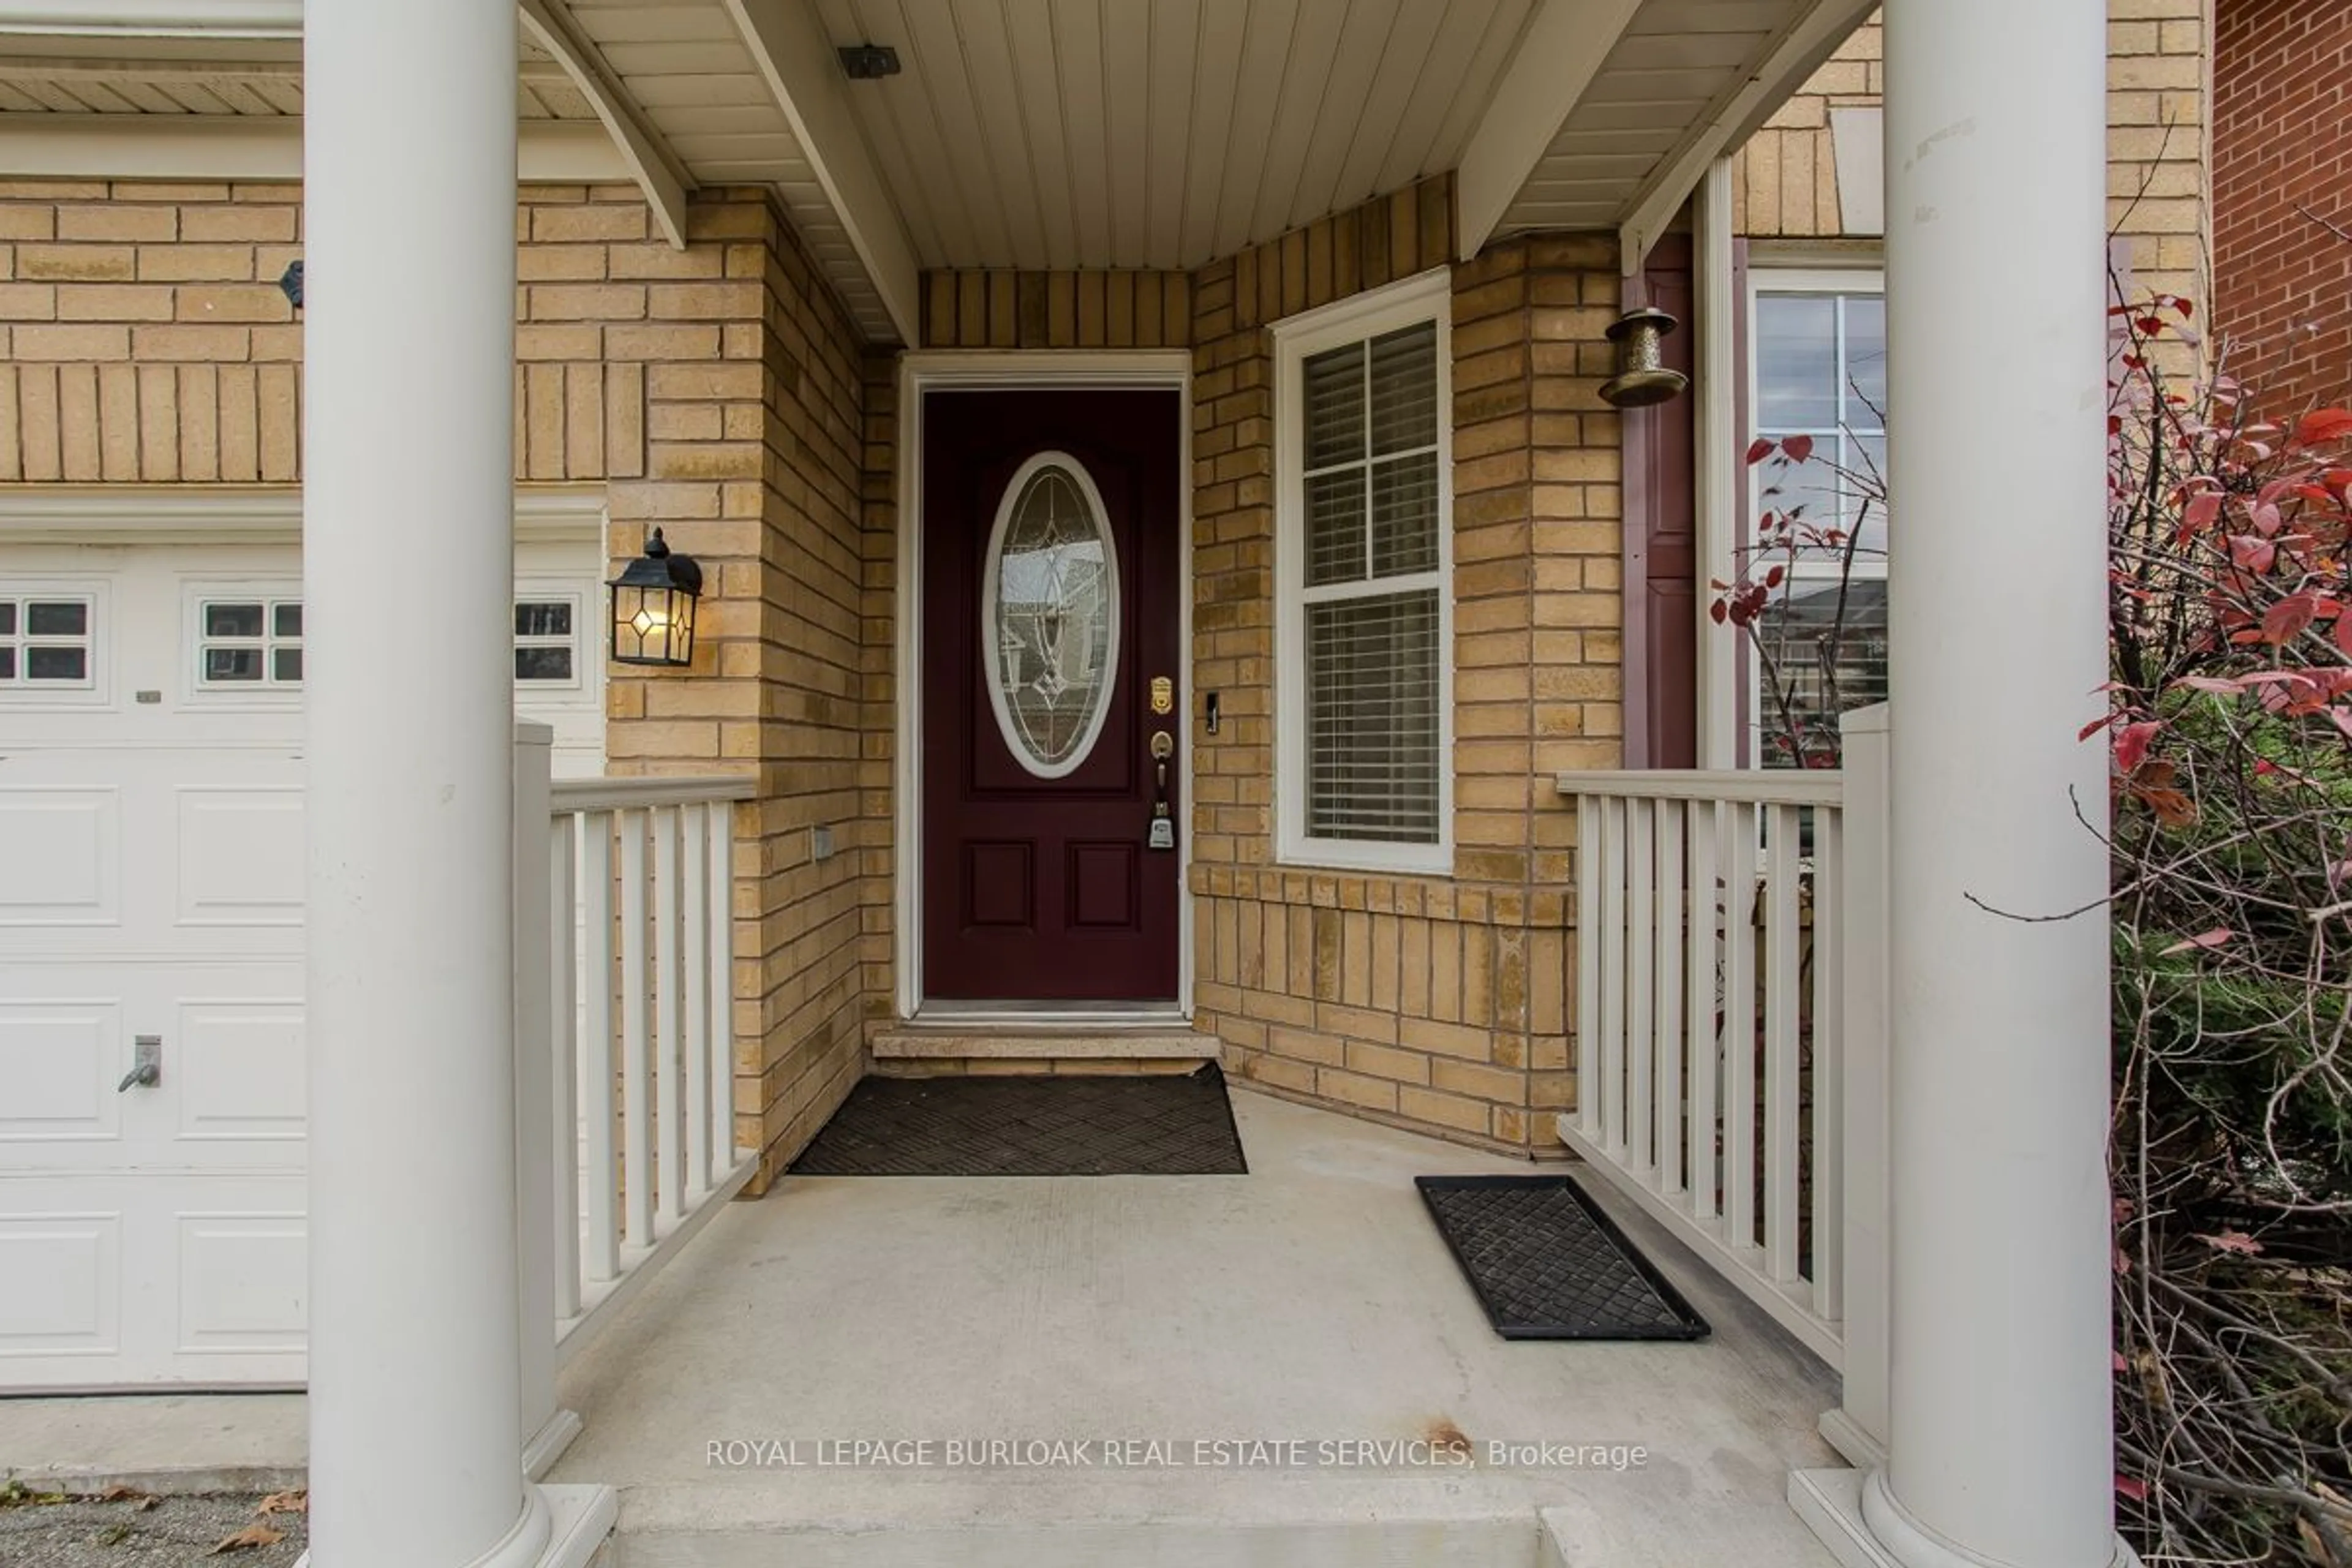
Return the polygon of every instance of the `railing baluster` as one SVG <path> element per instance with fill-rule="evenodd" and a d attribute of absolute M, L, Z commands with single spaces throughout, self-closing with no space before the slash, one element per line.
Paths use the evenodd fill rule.
<path fill-rule="evenodd" d="M 1803 936 L 1800 899 L 1801 825 L 1798 807 L 1778 804 L 1769 808 L 1766 828 L 1765 1032 L 1763 1215 L 1768 1266 L 1776 1283 L 1791 1284 L 1799 1278 L 1800 1240 L 1801 983 Z"/>
<path fill-rule="evenodd" d="M 708 884 L 709 870 L 707 838 L 713 806 L 705 804 L 685 806 L 680 813 L 683 838 L 680 858 L 682 875 L 684 1061 L 684 1114 L 686 1125 L 686 1185 L 690 1202 L 709 1187 L 712 1180 L 710 1069 L 712 1058 L 708 1045 L 711 1018 L 709 987 Z"/>
<path fill-rule="evenodd" d="M 1656 1061 L 1652 1138 L 1658 1191 L 1677 1195 L 1685 1189 L 1683 1134 L 1683 1064 L 1685 1055 L 1684 991 L 1688 941 L 1684 914 L 1684 849 L 1690 811 L 1685 802 L 1664 801 L 1657 805 L 1655 1024 Z"/>
<path fill-rule="evenodd" d="M 1691 932 L 1686 976 L 1690 1086 L 1683 1136 L 1687 1151 L 1690 1210 L 1695 1220 L 1711 1225 L 1720 1214 L 1720 1171 L 1717 1136 L 1718 1079 L 1722 1029 L 1717 1018 L 1723 892 L 1718 884 L 1723 807 L 1713 802 L 1691 804 L 1687 884 Z"/>
<path fill-rule="evenodd" d="M 1625 1144 L 1626 912 L 1626 802 L 1612 798 L 1601 804 L 1601 965 L 1598 983 L 1601 987 L 1601 1138 L 1612 1157 L 1622 1159 Z"/>
<path fill-rule="evenodd" d="M 1654 1116 L 1653 1100 L 1654 1065 L 1657 1049 L 1654 991 L 1657 932 L 1654 916 L 1655 808 L 1652 801 L 1637 799 L 1628 803 L 1627 835 L 1629 963 L 1626 979 L 1628 1015 L 1627 1108 L 1625 1128 L 1628 1163 L 1636 1173 L 1653 1169 L 1655 1158 L 1652 1142 Z"/>
<path fill-rule="evenodd" d="M 654 1245 L 654 1167 L 648 928 L 651 917 L 646 861 L 649 811 L 640 808 L 615 813 L 620 830 L 622 984 L 622 1079 L 625 1216 L 626 1241 L 634 1248 Z"/>
<path fill-rule="evenodd" d="M 559 1130 L 554 1151 L 536 1153 L 519 1171 L 541 1170 L 556 1191 L 555 1289 L 528 1310 L 551 1313 L 561 1354 L 571 1355 L 632 1298 L 632 1284 L 665 1266 L 749 1179 L 751 1166 L 737 1157 L 732 1120 L 732 803 L 754 798 L 754 780 L 719 777 L 557 780 L 550 793 L 546 879 L 549 899 L 551 1110 Z M 518 926 L 518 952 L 536 938 Z"/>
<path fill-rule="evenodd" d="M 1723 1103 L 1721 1120 L 1724 1201 L 1727 1243 L 1742 1250 L 1755 1246 L 1755 1165 L 1757 982 L 1754 965 L 1759 810 L 1750 803 L 1736 803 L 1729 807 L 1729 850 L 1726 883 Z"/>
<path fill-rule="evenodd" d="M 1871 845 L 1845 834 L 1845 775 L 1834 771 L 1564 773 L 1557 785 L 1577 810 L 1576 1114 L 1555 1120 L 1560 1137 L 1592 1167 L 1832 1364 L 1841 1364 L 1863 1277 L 1844 1278 L 1860 1246 L 1849 1235 L 1847 1118 L 1855 1037 L 1841 1030 L 1851 980 L 1882 931 L 1858 930 L 1845 910 L 1847 865 Z"/>
<path fill-rule="evenodd" d="M 656 1019 L 654 1047 L 657 1168 L 655 1194 L 658 1227 L 666 1229 L 684 1215 L 686 1108 L 683 1093 L 683 1063 L 685 1058 L 680 849 L 681 807 L 659 805 L 648 813 L 654 843 L 653 917 Z"/>
<path fill-rule="evenodd" d="M 583 1207 L 586 1218 L 587 1280 L 599 1284 L 618 1279 L 620 1225 L 617 1207 L 621 1179 L 616 1142 L 614 994 L 615 981 L 615 890 L 614 857 L 616 813 L 598 811 L 584 815 L 583 867 L 585 1020 L 580 1059 L 586 1122 L 586 1169 Z"/>
<path fill-rule="evenodd" d="M 1843 1022 L 1846 929 L 1844 906 L 1844 816 L 1841 807 L 1815 808 L 1812 882 L 1812 1049 L 1811 1277 L 1814 1312 L 1832 1323 L 1843 1320 L 1844 1049 Z"/>
<path fill-rule="evenodd" d="M 1577 1124 L 1587 1137 L 1598 1139 L 1601 1131 L 1600 1051 L 1600 1002 L 1605 987 L 1601 966 L 1601 806 L 1594 797 L 1580 796 L 1577 801 L 1576 855 L 1578 916 L 1576 972 L 1570 978 L 1577 1006 Z"/>
<path fill-rule="evenodd" d="M 551 1143 L 555 1237 L 555 1311 L 559 1320 L 577 1314 L 581 1302 L 582 1236 L 579 1205 L 581 1172 L 579 1114 L 579 956 L 578 816 L 562 812 L 550 821 L 550 1065 L 552 1096 Z"/>
<path fill-rule="evenodd" d="M 738 1160 L 734 1124 L 733 1031 L 734 1027 L 733 824 L 732 806 L 724 801 L 711 804 L 708 838 L 707 919 L 709 931 L 708 984 L 712 1027 L 709 1030 L 710 1115 L 712 1120 L 710 1181 L 715 1184 L 730 1172 Z"/>

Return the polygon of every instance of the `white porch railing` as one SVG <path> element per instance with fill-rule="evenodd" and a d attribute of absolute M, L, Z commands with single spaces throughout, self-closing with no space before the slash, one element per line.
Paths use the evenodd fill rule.
<path fill-rule="evenodd" d="M 732 806 L 755 793 L 749 778 L 719 777 L 564 781 L 552 786 L 550 857 L 552 965 L 552 1089 L 577 1097 L 568 1118 L 559 1100 L 557 1126 L 577 1123 L 577 1142 L 556 1140 L 556 1191 L 579 1193 L 573 1225 L 559 1226 L 556 1307 L 560 1340 L 567 1342 L 613 1305 L 628 1280 L 660 1265 L 709 1212 L 740 1190 L 756 1163 L 734 1143 L 732 1038 Z"/>
<path fill-rule="evenodd" d="M 756 793 L 749 777 L 548 780 L 544 726 L 519 725 L 517 762 L 517 1027 L 520 1209 L 526 1415 L 551 1416 L 553 1370 L 634 1295 L 754 1173 L 757 1154 L 737 1149 L 733 1113 L 732 810 Z"/>
<path fill-rule="evenodd" d="M 1864 1304 L 1877 1316 L 1876 1255 L 1855 1280 L 1847 1206 L 1851 1175 L 1849 1107 L 1855 1064 L 1848 1060 L 1864 991 L 1884 966 L 1884 810 L 1867 812 L 1867 843 L 1849 832 L 1848 790 L 1865 787 L 1852 763 L 1883 766 L 1883 751 L 1865 742 L 1845 772 L 1609 772 L 1561 774 L 1557 784 L 1577 805 L 1577 1109 L 1557 1123 L 1571 1148 L 1832 1365 L 1848 1369 L 1848 1312 Z M 1863 1047 L 1875 1064 L 1883 1033 L 1871 1022 Z"/>

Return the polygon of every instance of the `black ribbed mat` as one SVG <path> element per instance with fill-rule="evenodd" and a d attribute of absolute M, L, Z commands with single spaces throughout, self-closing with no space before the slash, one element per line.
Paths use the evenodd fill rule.
<path fill-rule="evenodd" d="M 1498 1334 L 1505 1339 L 1577 1340 L 1697 1340 L 1708 1335 L 1709 1327 L 1571 1178 L 1563 1176 L 1417 1177 L 1424 1203 Z"/>
<path fill-rule="evenodd" d="M 968 1175 L 1242 1174 L 1247 1172 L 1222 1074 L 1213 1063 L 1188 1075 L 1086 1074 L 993 1077 L 866 1078 L 790 1169 L 803 1175 Z"/>

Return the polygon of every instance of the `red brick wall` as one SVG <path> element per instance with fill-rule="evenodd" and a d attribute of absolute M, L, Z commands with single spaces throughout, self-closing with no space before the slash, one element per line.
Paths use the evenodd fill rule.
<path fill-rule="evenodd" d="M 2352 8 L 2336 0 L 2221 0 L 2216 19 L 2213 142 L 2215 327 L 2229 348 L 2228 368 L 2275 410 L 2292 411 L 2352 395 L 2352 242 L 2326 226 L 2352 234 Z"/>

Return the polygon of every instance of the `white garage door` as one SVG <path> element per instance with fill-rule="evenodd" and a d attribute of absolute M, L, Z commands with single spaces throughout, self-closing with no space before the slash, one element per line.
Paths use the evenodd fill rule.
<path fill-rule="evenodd" d="M 302 618 L 299 553 L 291 545 L 0 545 L 0 1389 L 299 1384 L 305 1318 L 300 697 Z M 516 651 L 519 710 L 556 726 L 559 773 L 602 771 L 599 548 L 585 542 L 520 547 Z M 153 1083 L 128 1082 L 144 1043 L 160 1063 Z"/>

